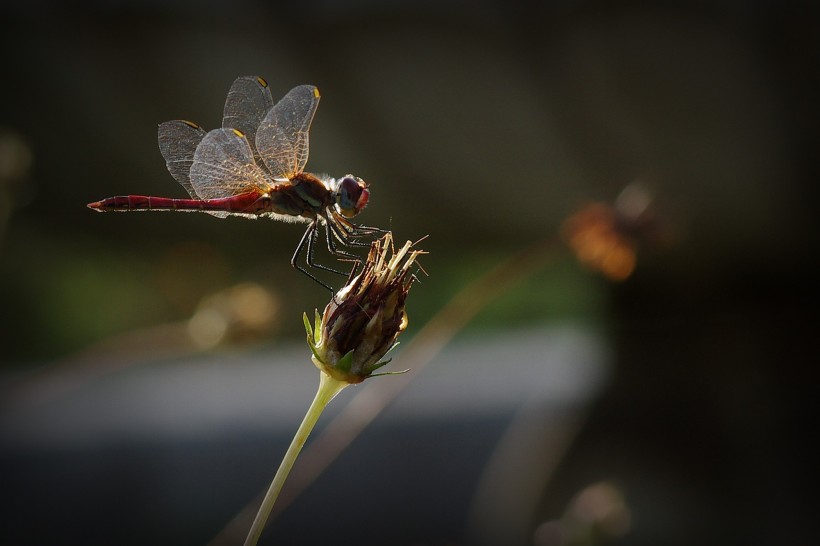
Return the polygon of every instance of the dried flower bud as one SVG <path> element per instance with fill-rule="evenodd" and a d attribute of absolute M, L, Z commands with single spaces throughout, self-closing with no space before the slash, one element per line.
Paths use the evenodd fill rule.
<path fill-rule="evenodd" d="M 409 241 L 396 252 L 393 247 L 392 234 L 388 232 L 380 239 L 373 242 L 362 272 L 353 278 L 334 296 L 321 317 L 316 311 L 314 326 L 304 314 L 308 342 L 313 353 L 313 361 L 316 366 L 332 377 L 348 383 L 358 383 L 374 375 L 375 371 L 390 362 L 381 360 L 397 343 L 396 339 L 408 324 L 405 301 L 414 278 L 410 268 L 422 250 L 410 250 L 414 244 Z"/>

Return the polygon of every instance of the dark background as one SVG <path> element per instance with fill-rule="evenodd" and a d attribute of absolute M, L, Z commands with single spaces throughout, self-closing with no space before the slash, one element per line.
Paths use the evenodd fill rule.
<path fill-rule="evenodd" d="M 217 350 L 275 350 L 302 335 L 300 314 L 328 301 L 322 289 L 289 268 L 288 261 L 302 230 L 300 226 L 182 214 L 100 215 L 85 209 L 85 202 L 128 193 L 183 197 L 156 148 L 156 125 L 179 117 L 217 128 L 228 87 L 237 75 L 258 74 L 268 79 L 275 99 L 302 82 L 318 85 L 323 97 L 311 133 L 309 170 L 338 176 L 351 171 L 371 183 L 372 199 L 361 221 L 393 229 L 398 241 L 426 236 L 424 267 L 430 274 L 410 298 L 411 323 L 417 329 L 463 286 L 515 251 L 557 236 L 563 220 L 590 200 L 612 203 L 624 187 L 638 180 L 653 194 L 654 230 L 638 232 L 638 268 L 620 284 L 578 265 L 570 251 L 558 249 L 547 266 L 485 310 L 463 335 L 513 332 L 525 325 L 580 324 L 605 340 L 612 367 L 609 383 L 586 408 L 584 424 L 543 493 L 536 522 L 560 519 L 576 492 L 603 479 L 617 483 L 635 517 L 629 531 L 590 536 L 623 544 L 805 544 L 814 534 L 815 494 L 808 480 L 816 465 L 805 444 L 815 425 L 817 228 L 818 8 L 809 2 L 216 2 L 146 2 L 4 3 L 0 11 L 0 293 L 4 423 L 15 422 L 15 395 L 51 372 L 86 366 L 90 355 L 111 366 Z M 24 469 L 2 503 L 15 507 L 17 525 L 5 525 L 8 544 L 95 543 L 86 530 L 56 534 L 34 517 L 49 495 L 16 496 L 45 466 L 102 480 L 85 454 L 8 449 L 3 459 Z M 266 320 L 210 337 L 197 329 L 215 294 L 251 284 Z M 185 523 L 158 543 L 197 543 L 254 494 L 249 485 L 206 528 L 185 533 Z M 466 543 L 466 535 L 431 530 L 418 543 Z M 550 544 L 546 530 L 527 543 Z M 385 432 L 384 446 L 403 441 Z"/>

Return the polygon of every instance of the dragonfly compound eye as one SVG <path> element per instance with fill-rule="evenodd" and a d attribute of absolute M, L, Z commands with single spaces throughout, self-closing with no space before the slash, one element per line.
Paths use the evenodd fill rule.
<path fill-rule="evenodd" d="M 366 184 L 362 179 L 347 174 L 339 183 L 337 194 L 337 201 L 339 210 L 342 215 L 348 218 L 355 217 L 366 205 L 369 199 L 369 192 Z"/>

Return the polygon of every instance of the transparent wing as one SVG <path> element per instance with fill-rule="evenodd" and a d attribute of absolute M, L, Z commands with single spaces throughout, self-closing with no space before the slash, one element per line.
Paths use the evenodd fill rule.
<path fill-rule="evenodd" d="M 309 129 L 320 99 L 318 88 L 310 85 L 303 85 L 294 88 L 269 111 L 262 121 L 256 133 L 256 147 L 262 159 L 274 178 L 289 178 L 303 171 L 309 155 Z"/>
<path fill-rule="evenodd" d="M 170 174 L 183 186 L 191 197 L 198 197 L 191 183 L 189 174 L 196 149 L 206 134 L 205 130 L 191 122 L 182 120 L 166 121 L 158 126 L 158 141 L 160 150 Z"/>
<path fill-rule="evenodd" d="M 270 188 L 263 170 L 255 163 L 252 150 L 244 134 L 237 130 L 223 128 L 209 131 L 196 149 L 190 171 L 190 182 L 197 196 L 202 199 L 210 199 L 228 197 L 252 191 L 268 192 Z"/>
<path fill-rule="evenodd" d="M 267 82 L 263 78 L 256 76 L 245 76 L 236 79 L 229 90 L 224 108 L 222 126 L 229 129 L 234 128 L 239 130 L 245 134 L 252 148 L 254 148 L 257 129 L 266 115 L 274 105 Z"/>

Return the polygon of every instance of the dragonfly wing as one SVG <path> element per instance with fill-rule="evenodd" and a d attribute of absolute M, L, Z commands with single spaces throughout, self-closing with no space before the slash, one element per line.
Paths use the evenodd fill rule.
<path fill-rule="evenodd" d="M 180 120 L 166 121 L 158 126 L 158 142 L 161 153 L 165 159 L 167 168 L 173 177 L 184 187 L 191 197 L 197 197 L 190 179 L 190 172 L 197 147 L 206 135 L 206 131 L 192 122 Z"/>
<path fill-rule="evenodd" d="M 303 85 L 294 88 L 269 111 L 261 122 L 256 134 L 256 147 L 262 159 L 274 178 L 289 178 L 303 171 L 308 159 L 309 149 L 309 129 L 320 99 L 318 88 L 310 85 Z"/>
<path fill-rule="evenodd" d="M 196 149 L 190 171 L 191 185 L 200 199 L 222 198 L 254 191 L 266 193 L 270 188 L 263 170 L 255 163 L 253 152 L 244 134 L 237 130 L 223 128 L 209 131 Z"/>
<path fill-rule="evenodd" d="M 266 115 L 274 105 L 268 84 L 263 78 L 256 76 L 246 76 L 235 79 L 228 93 L 224 109 L 222 127 L 230 129 L 234 128 L 239 130 L 245 134 L 252 148 L 254 148 L 257 129 Z"/>

